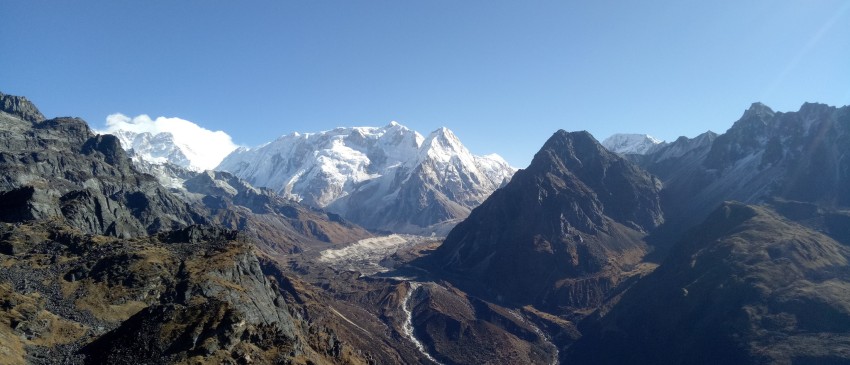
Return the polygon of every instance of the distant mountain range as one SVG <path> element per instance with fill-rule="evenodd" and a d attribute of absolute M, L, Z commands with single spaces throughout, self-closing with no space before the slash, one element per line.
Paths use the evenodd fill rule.
<path fill-rule="evenodd" d="M 253 185 L 271 189 L 284 197 L 315 207 L 327 209 L 370 229 L 395 232 L 444 235 L 497 188 L 509 181 L 515 170 L 498 155 L 477 156 L 470 153 L 450 130 L 442 127 L 425 137 L 393 121 L 385 127 L 364 127 L 342 128 L 316 133 L 293 133 L 256 148 L 241 148 L 228 155 L 216 169 L 230 172 Z M 137 159 L 156 165 L 168 163 L 191 170 L 198 170 L 193 162 L 191 149 L 175 142 L 169 133 L 149 134 L 119 130 L 114 132 L 125 148 Z M 160 169 L 151 169 L 152 173 L 165 173 Z"/>

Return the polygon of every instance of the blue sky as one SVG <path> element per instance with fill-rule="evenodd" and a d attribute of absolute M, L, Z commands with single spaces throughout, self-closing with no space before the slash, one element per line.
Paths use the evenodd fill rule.
<path fill-rule="evenodd" d="M 850 2 L 842 0 L 646 1 L 251 1 L 3 1 L 0 16 L 0 92 L 29 96 L 47 116 L 81 116 L 95 127 L 102 127 L 108 114 L 179 117 L 213 130 L 224 130 L 240 145 L 256 145 L 294 131 L 319 131 L 341 126 L 384 125 L 393 119 L 425 134 L 443 125 L 452 129 L 475 154 L 499 153 L 515 166 L 524 167 L 547 138 L 557 129 L 590 131 L 600 140 L 615 132 L 642 132 L 667 140 L 708 130 L 724 132 L 753 101 L 761 101 L 779 111 L 797 110 L 804 101 L 850 105 Z"/>

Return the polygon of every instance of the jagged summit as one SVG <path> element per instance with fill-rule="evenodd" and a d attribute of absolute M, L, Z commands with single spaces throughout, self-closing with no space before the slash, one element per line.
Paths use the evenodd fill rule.
<path fill-rule="evenodd" d="M 568 132 L 560 129 L 548 139 L 532 161 L 528 170 L 538 174 L 545 174 L 554 171 L 577 178 L 595 193 L 597 199 L 602 203 L 606 215 L 620 219 L 622 223 L 644 230 L 649 230 L 660 224 L 663 220 L 656 194 L 661 188 L 660 183 L 652 176 L 631 163 L 606 149 L 588 131 Z M 645 208 L 641 214 L 635 213 Z"/>
<path fill-rule="evenodd" d="M 538 154 L 545 151 L 558 153 L 562 155 L 566 154 L 574 157 L 575 149 L 584 147 L 594 149 L 598 147 L 602 147 L 590 133 L 585 131 L 568 132 L 562 129 L 560 129 L 553 134 L 544 144 Z"/>
<path fill-rule="evenodd" d="M 744 113 L 740 119 L 746 119 L 755 116 L 760 116 L 768 118 L 772 117 L 775 113 L 771 108 L 760 102 L 754 102 Z"/>
<path fill-rule="evenodd" d="M 286 135 L 272 142 L 253 149 L 238 149 L 222 161 L 218 169 L 231 172 L 257 186 L 266 187 L 294 200 L 339 213 L 351 220 L 368 228 L 406 232 L 429 233 L 427 226 L 443 233 L 476 206 L 516 171 L 498 156 L 478 156 L 471 154 L 448 128 L 439 128 L 426 137 L 396 122 L 391 122 L 383 127 L 350 127 L 315 133 Z"/>
<path fill-rule="evenodd" d="M 217 159 L 196 149 L 186 139 L 168 132 L 140 132 L 135 120 L 119 115 L 110 130 L 136 161 L 162 166 L 151 171 L 167 171 L 166 162 L 195 172 L 213 168 L 230 172 L 256 186 L 268 188 L 285 197 L 314 207 L 325 208 L 343 215 L 368 228 L 413 233 L 444 234 L 492 192 L 509 180 L 515 170 L 498 155 L 477 156 L 472 154 L 449 128 L 439 128 L 425 137 L 394 120 L 383 127 L 341 127 L 314 133 L 293 132 L 254 148 L 238 147 L 214 166 L 208 164 Z M 160 180 L 170 186 L 169 181 L 182 180 L 171 176 L 160 176 Z"/>
<path fill-rule="evenodd" d="M 323 207 L 340 197 L 346 189 L 351 189 L 353 185 L 372 178 L 374 173 L 398 166 L 414 158 L 423 138 L 420 134 L 396 123 L 383 127 L 360 127 L 340 128 L 314 133 L 295 133 L 283 136 L 271 142 L 256 148 L 237 150 L 225 158 L 217 169 L 231 172 L 257 186 L 266 187 L 292 199 L 314 206 Z"/>
<path fill-rule="evenodd" d="M 694 138 L 677 141 L 637 160 L 645 168 L 663 180 L 665 188 L 662 194 L 671 231 L 682 231 L 698 223 L 724 200 L 735 200 L 751 204 L 777 198 L 817 204 L 822 207 L 841 208 L 850 207 L 850 172 L 850 159 L 845 158 L 850 155 L 850 106 L 838 107 L 815 103 L 804 103 L 798 111 L 776 112 L 761 103 L 754 103 L 724 134 L 707 133 Z"/>
<path fill-rule="evenodd" d="M 20 96 L 8 95 L 0 92 L 0 111 L 8 113 L 19 117 L 24 120 L 31 122 L 39 122 L 46 119 L 32 102 L 29 101 L 26 97 Z"/>
<path fill-rule="evenodd" d="M 454 158 L 458 159 L 468 167 L 474 168 L 474 157 L 466 148 L 452 131 L 442 126 L 428 135 L 424 140 L 419 150 L 419 155 L 416 162 L 421 163 L 426 160 L 430 159 L 443 164 L 450 162 Z"/>

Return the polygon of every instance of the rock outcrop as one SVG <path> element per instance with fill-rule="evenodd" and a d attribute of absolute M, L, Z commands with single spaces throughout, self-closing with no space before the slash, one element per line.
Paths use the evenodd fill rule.
<path fill-rule="evenodd" d="M 130 161 L 114 136 L 95 136 L 84 121 L 74 118 L 59 118 L 34 122 L 24 119 L 29 109 L 24 107 L 20 114 L 0 113 L 0 183 L 0 193 L 11 199 L 2 201 L 0 210 L 5 221 L 17 222 L 33 219 L 62 218 L 76 228 L 88 233 L 128 237 L 184 227 L 190 224 L 206 222 L 201 213 L 165 189 L 151 176 L 141 174 L 134 170 Z"/>
<path fill-rule="evenodd" d="M 333 346 L 312 341 L 311 331 L 323 331 L 333 337 L 334 331 L 313 324 L 301 317 L 300 310 L 292 307 L 277 279 L 269 279 L 255 252 L 255 248 L 235 231 L 205 226 L 194 226 L 131 240 L 86 234 L 62 222 L 41 221 L 18 224 L 0 223 L 0 263 L 5 268 L 0 274 L 0 337 L 4 363 L 61 363 L 65 364 L 217 362 L 300 363 L 341 361 L 343 355 L 355 362 L 367 362 L 348 345 L 338 340 Z"/>
<path fill-rule="evenodd" d="M 46 119 L 42 114 L 26 97 L 10 95 L 0 93 L 0 111 L 16 116 L 28 122 L 40 122 Z"/>

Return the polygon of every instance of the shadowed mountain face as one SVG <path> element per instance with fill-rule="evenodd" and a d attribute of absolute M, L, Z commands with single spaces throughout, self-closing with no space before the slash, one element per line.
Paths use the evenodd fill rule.
<path fill-rule="evenodd" d="M 850 206 L 850 127 L 850 107 L 836 108 L 821 104 L 805 103 L 798 112 L 777 113 L 757 102 L 723 135 L 718 137 L 703 164 L 707 169 L 728 170 L 746 163 L 746 159 L 754 159 L 759 164 L 749 163 L 758 168 L 751 172 L 751 181 L 768 174 L 779 169 L 780 178 L 772 185 L 768 184 L 769 193 L 785 199 L 817 203 L 824 207 Z"/>
<path fill-rule="evenodd" d="M 663 222 L 658 193 L 661 186 L 656 179 L 626 160 L 606 150 L 587 132 L 570 133 L 559 131 L 548 140 L 527 169 L 519 171 L 508 185 L 498 190 L 451 232 L 433 256 L 442 271 L 473 290 L 509 302 L 539 305 L 544 308 L 580 310 L 599 305 L 614 287 L 624 279 L 646 253 L 646 246 L 641 239 L 645 233 Z"/>
<path fill-rule="evenodd" d="M 644 156 L 630 156 L 642 166 L 663 180 L 665 188 L 662 194 L 662 200 L 669 223 L 675 224 L 680 231 L 697 224 L 725 200 L 735 200 L 747 203 L 759 203 L 775 198 L 813 203 L 825 208 L 850 207 L 850 107 L 837 108 L 821 104 L 806 103 L 796 112 L 775 112 L 761 103 L 754 103 L 726 133 L 718 136 L 710 132 L 690 140 L 682 139 L 662 147 Z"/>
<path fill-rule="evenodd" d="M 657 270 L 634 285 L 604 317 L 592 316 L 581 326 L 584 337 L 570 349 L 565 361 L 570 363 L 629 364 L 713 364 L 724 363 L 747 364 L 778 363 L 825 364 L 850 362 L 850 334 L 850 270 L 847 247 L 820 233 L 786 219 L 764 207 L 747 206 L 739 203 L 726 203 L 712 213 L 706 221 L 686 235 Z"/>

